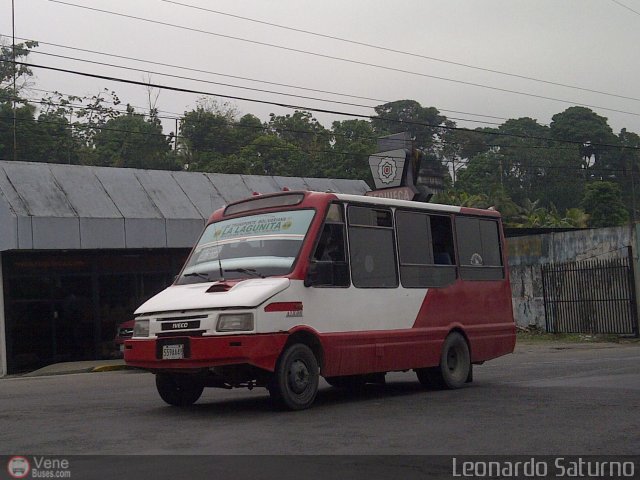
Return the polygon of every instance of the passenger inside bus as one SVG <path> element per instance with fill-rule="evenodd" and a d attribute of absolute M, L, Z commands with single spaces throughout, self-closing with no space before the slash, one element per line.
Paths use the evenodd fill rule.
<path fill-rule="evenodd" d="M 314 255 L 314 259 L 320 261 L 345 261 L 344 243 L 343 236 L 343 227 L 339 224 L 325 224 L 322 234 Z"/>

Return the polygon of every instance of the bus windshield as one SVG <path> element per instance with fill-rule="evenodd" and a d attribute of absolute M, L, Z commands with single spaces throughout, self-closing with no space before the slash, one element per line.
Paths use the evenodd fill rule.
<path fill-rule="evenodd" d="M 177 282 L 179 284 L 197 283 L 215 281 L 222 278 L 229 279 L 245 278 L 251 276 L 264 277 L 289 273 L 299 252 L 314 215 L 315 210 L 296 210 L 246 216 L 218 222 L 208 225 L 194 249 Z"/>

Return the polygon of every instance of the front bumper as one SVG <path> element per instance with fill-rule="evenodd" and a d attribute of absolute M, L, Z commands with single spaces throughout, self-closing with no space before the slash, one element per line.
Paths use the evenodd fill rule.
<path fill-rule="evenodd" d="M 268 371 L 274 371 L 277 360 L 288 338 L 288 334 L 284 333 L 274 334 L 229 335 L 210 337 L 175 337 L 176 340 L 188 339 L 189 349 L 188 358 L 176 360 L 165 360 L 158 358 L 157 349 L 157 339 L 133 339 L 125 341 L 124 358 L 127 365 L 150 370 L 196 370 L 227 365 L 249 364 Z"/>

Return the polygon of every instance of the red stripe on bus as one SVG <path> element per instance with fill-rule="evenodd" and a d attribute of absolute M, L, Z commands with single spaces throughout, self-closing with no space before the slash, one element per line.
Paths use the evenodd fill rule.
<path fill-rule="evenodd" d="M 299 311 L 303 311 L 303 302 L 275 302 L 268 305 L 264 308 L 264 312 L 280 312 Z"/>

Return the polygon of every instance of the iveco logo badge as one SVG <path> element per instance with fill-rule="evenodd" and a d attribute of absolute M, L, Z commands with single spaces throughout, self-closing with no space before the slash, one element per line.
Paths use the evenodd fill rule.
<path fill-rule="evenodd" d="M 172 323 L 171 326 L 172 329 L 183 329 L 188 328 L 189 325 L 188 322 L 181 322 L 177 323 Z"/>

